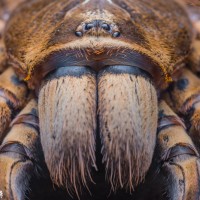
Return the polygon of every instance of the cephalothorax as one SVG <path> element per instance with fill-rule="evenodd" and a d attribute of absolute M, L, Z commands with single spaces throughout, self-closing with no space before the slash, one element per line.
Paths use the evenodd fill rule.
<path fill-rule="evenodd" d="M 128 199 L 199 199 L 200 183 L 199 173 L 200 125 L 200 80 L 197 75 L 200 69 L 199 12 L 197 7 L 188 9 L 183 3 L 175 0 L 105 0 L 36 0 L 24 1 L 17 7 L 8 20 L 9 10 L 5 5 L 14 5 L 10 2 L 5 0 L 2 4 L 0 31 L 3 35 L 1 42 L 2 51 L 0 55 L 0 132 L 0 190 L 4 191 L 4 199 L 25 199 L 26 195 L 34 195 L 28 192 L 33 178 L 40 180 L 33 175 L 43 174 L 45 178 L 51 177 L 53 184 L 66 190 L 66 194 L 83 199 L 87 198 L 82 194 L 90 193 L 96 199 L 93 188 L 94 182 L 98 182 L 98 177 L 107 184 L 108 191 L 102 191 L 102 199 L 106 199 L 110 191 L 125 190 L 129 195 Z M 30 199 L 40 199 L 31 196 Z"/>

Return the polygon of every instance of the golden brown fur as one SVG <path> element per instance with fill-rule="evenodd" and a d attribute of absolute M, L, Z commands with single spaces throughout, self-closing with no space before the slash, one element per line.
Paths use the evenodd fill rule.
<path fill-rule="evenodd" d="M 123 43 L 122 47 L 127 48 L 131 51 L 135 51 L 148 57 L 159 67 L 162 69 L 159 77 L 164 83 L 165 79 L 170 80 L 170 76 L 178 66 L 187 56 L 190 50 L 190 46 L 193 38 L 193 32 L 191 24 L 185 11 L 176 1 L 172 0 L 166 4 L 166 0 L 157 0 L 153 1 L 145 0 L 141 1 L 123 0 L 114 0 L 110 3 L 105 0 L 98 1 L 92 0 L 88 3 L 84 3 L 77 0 L 70 1 L 60 0 L 37 0 L 35 1 L 30 1 L 16 11 L 14 16 L 8 24 L 5 36 L 5 40 L 9 56 L 13 61 L 17 69 L 24 78 L 31 79 L 32 71 L 48 57 L 54 52 L 70 49 L 77 49 L 77 54 L 83 46 L 94 49 L 92 45 L 97 40 L 93 37 L 82 36 L 84 38 L 77 38 L 75 31 L 79 25 L 85 21 L 96 18 L 113 23 L 117 22 L 118 27 L 121 32 L 121 37 L 116 39 L 105 36 L 117 44 Z M 106 46 L 101 41 L 105 37 L 101 37 L 95 48 L 101 49 L 102 54 L 106 54 L 103 50 Z M 167 23 L 167 27 L 162 25 Z"/>
<path fill-rule="evenodd" d="M 0 116 L 1 120 L 0 121 L 0 144 L 2 139 L 5 134 L 5 132 L 9 125 L 15 113 L 18 109 L 22 108 L 27 99 L 26 100 L 28 90 L 25 83 L 20 81 L 19 80 L 16 75 L 13 69 L 9 68 L 3 72 L 0 76 L 0 105 L 1 103 Z"/>
<path fill-rule="evenodd" d="M 12 11 L 24 0 L 14 0 L 16 1 L 10 0 L 1 0 L 0 3 L 0 74 L 6 67 L 6 57 L 7 59 L 6 52 L 3 37 L 4 30 L 6 25 L 6 23 L 8 20 Z"/>

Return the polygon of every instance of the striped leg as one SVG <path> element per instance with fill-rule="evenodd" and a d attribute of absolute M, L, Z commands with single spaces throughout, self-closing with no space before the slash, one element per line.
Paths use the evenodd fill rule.
<path fill-rule="evenodd" d="M 184 117 L 189 133 L 193 140 L 198 150 L 200 151 L 200 80 L 197 76 L 187 69 L 184 69 L 179 76 L 178 80 L 176 80 L 165 94 L 165 98 L 168 103 L 175 111 Z"/>
<path fill-rule="evenodd" d="M 11 121 L 16 114 L 23 106 L 27 100 L 28 92 L 28 90 L 26 84 L 18 79 L 14 72 L 15 71 L 11 68 L 7 68 L 0 76 L 0 144 L 8 127 Z"/>
<path fill-rule="evenodd" d="M 179 200 L 199 200 L 200 184 L 199 172 L 200 168 L 199 156 L 192 141 L 186 132 L 183 122 L 180 119 L 168 106 L 163 100 L 159 107 L 159 121 L 157 141 L 157 146 L 155 150 L 154 160 L 149 173 L 146 179 L 145 185 L 141 187 L 138 193 L 138 200 L 158 200 L 162 199 Z"/>
<path fill-rule="evenodd" d="M 39 129 L 37 113 L 37 104 L 35 100 L 31 100 L 27 105 L 14 120 L 12 123 L 12 126 L 9 132 L 4 139 L 0 148 L 0 189 L 3 193 L 4 198 L 2 199 L 9 200 L 20 200 L 25 199 L 29 189 L 30 189 L 29 185 L 32 177 L 37 175 L 42 172 L 40 172 L 41 162 L 43 159 L 39 136 Z"/>

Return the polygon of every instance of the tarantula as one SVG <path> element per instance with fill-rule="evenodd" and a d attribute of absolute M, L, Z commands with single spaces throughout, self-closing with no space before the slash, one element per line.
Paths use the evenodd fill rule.
<path fill-rule="evenodd" d="M 199 161 L 200 141 L 200 80 L 198 76 L 200 71 L 200 12 L 198 7 L 188 7 L 182 2 L 174 0 L 83 0 L 20 0 L 16 1 L 0 0 L 0 48 L 0 158 L 0 189 L 3 193 L 3 199 L 20 200 L 27 198 L 32 199 L 41 199 L 35 194 L 48 183 L 48 189 L 43 190 L 43 198 L 50 199 L 46 192 L 55 193 L 50 183 L 50 179 L 57 191 L 62 188 L 63 199 L 77 198 L 82 199 L 95 199 L 95 190 L 103 199 L 110 198 L 117 198 L 114 192 L 122 192 L 124 196 L 119 199 L 151 199 L 195 200 L 200 198 L 200 165 Z M 43 180 L 45 184 L 38 186 Z M 58 196 L 52 199 L 62 199 Z M 110 190 L 112 194 L 108 197 Z"/>

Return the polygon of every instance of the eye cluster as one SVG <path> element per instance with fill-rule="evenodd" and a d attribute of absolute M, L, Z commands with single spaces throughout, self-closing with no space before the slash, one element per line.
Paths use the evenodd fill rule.
<path fill-rule="evenodd" d="M 103 30 L 114 37 L 115 38 L 120 37 L 121 34 L 116 25 L 108 23 L 104 21 L 100 20 L 94 20 L 91 22 L 85 23 L 77 28 L 76 33 L 75 31 L 75 35 L 78 37 L 82 37 L 85 33 L 86 35 L 89 31 L 93 31 L 100 32 L 102 30 Z"/>

